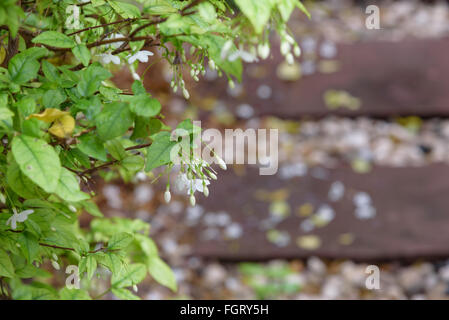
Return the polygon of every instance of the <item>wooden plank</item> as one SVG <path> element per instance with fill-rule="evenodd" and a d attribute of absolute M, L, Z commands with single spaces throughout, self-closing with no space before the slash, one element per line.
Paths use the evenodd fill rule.
<path fill-rule="evenodd" d="M 339 71 L 329 74 L 314 74 L 293 82 L 282 81 L 276 75 L 276 68 L 281 59 L 276 51 L 277 47 L 273 48 L 275 58 L 260 64 L 257 68 L 262 77 L 251 77 L 250 71 L 244 74 L 244 93 L 236 98 L 227 94 L 227 83 L 224 79 L 211 82 L 201 82 L 195 87 L 200 97 L 216 97 L 226 102 L 227 106 L 234 110 L 240 104 L 247 103 L 255 109 L 255 116 L 273 115 L 277 117 L 295 119 L 306 116 L 311 117 L 322 117 L 330 114 L 353 117 L 360 116 L 383 117 L 413 115 L 428 117 L 449 115 L 449 60 L 446 55 L 449 50 L 449 38 L 435 39 L 406 40 L 399 42 L 362 42 L 351 44 L 338 44 L 338 54 L 336 58 L 341 66 Z M 342 108 L 331 110 L 324 103 L 323 95 L 328 89 L 345 90 L 362 101 L 362 106 L 357 110 Z M 273 91 L 270 99 L 260 99 L 256 93 L 260 85 L 268 85 Z M 247 64 L 247 68 L 253 67 Z"/>
<path fill-rule="evenodd" d="M 436 164 L 424 167 L 406 168 L 375 167 L 372 172 L 365 174 L 358 174 L 347 168 L 321 171 L 322 178 L 316 178 L 317 172 L 311 171 L 304 176 L 284 180 L 276 176 L 259 176 L 256 169 L 248 169 L 242 176 L 231 172 L 220 175 L 220 181 L 211 185 L 209 198 L 198 197 L 199 202 L 205 209 L 205 213 L 196 228 L 195 254 L 207 258 L 239 261 L 284 258 L 302 258 L 313 255 L 329 258 L 347 258 L 357 260 L 376 260 L 449 257 L 449 166 L 442 164 Z M 335 212 L 335 217 L 328 225 L 306 232 L 301 227 L 301 223 L 308 217 L 300 217 L 297 213 L 298 207 L 308 202 L 315 208 L 327 203 Z M 242 237 L 227 240 L 222 227 L 219 236 L 212 239 L 204 239 L 211 228 L 205 226 L 206 216 L 212 212 L 223 212 L 230 215 L 232 221 L 243 227 Z M 286 201 L 291 210 L 290 215 L 276 226 L 263 230 L 264 221 L 270 217 L 269 208 L 272 202 L 260 200 L 261 193 L 275 198 L 277 190 L 277 196 L 287 193 Z M 355 216 L 354 196 L 359 192 L 365 192 L 372 198 L 372 206 L 377 210 L 374 218 L 362 220 Z M 276 230 L 289 234 L 291 241 L 285 246 L 277 246 L 267 239 L 268 230 Z M 321 240 L 321 245 L 315 249 L 309 250 L 296 244 L 297 238 L 305 235 L 315 235 Z M 331 202 L 328 195 L 330 187 L 336 181 L 341 181 L 346 188 L 342 200 Z M 353 242 L 348 245 L 350 239 L 352 234 Z"/>

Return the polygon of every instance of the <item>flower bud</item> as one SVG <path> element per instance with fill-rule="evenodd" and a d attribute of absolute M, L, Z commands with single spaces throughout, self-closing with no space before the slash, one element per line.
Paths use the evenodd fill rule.
<path fill-rule="evenodd" d="M 217 163 L 220 167 L 221 169 L 226 170 L 227 168 L 226 164 L 222 158 L 221 158 L 217 155 L 215 155 L 215 160 L 216 158 Z"/>
<path fill-rule="evenodd" d="M 191 206 L 195 206 L 196 202 L 195 196 L 192 194 L 190 196 L 190 202 Z"/>
<path fill-rule="evenodd" d="M 190 98 L 190 95 L 187 89 L 185 88 L 182 89 L 184 98 L 187 100 Z"/>
<path fill-rule="evenodd" d="M 291 65 L 294 64 L 294 58 L 292 54 L 290 53 L 289 52 L 286 56 L 286 59 L 287 63 Z"/>
<path fill-rule="evenodd" d="M 215 70 L 216 68 L 215 62 L 211 59 L 210 58 L 208 62 L 210 69 Z"/>
<path fill-rule="evenodd" d="M 285 41 L 283 42 L 282 42 L 280 47 L 280 51 L 283 56 L 286 56 L 290 51 L 291 47 L 290 43 L 289 43 Z"/>
<path fill-rule="evenodd" d="M 203 188 L 203 193 L 205 196 L 206 197 L 210 196 L 209 195 L 209 191 L 208 187 L 204 185 Z"/>
<path fill-rule="evenodd" d="M 166 203 L 169 203 L 171 199 L 171 194 L 168 188 L 167 189 L 164 194 L 164 199 Z"/>
<path fill-rule="evenodd" d="M 217 176 L 213 173 L 209 171 L 208 170 L 208 174 L 213 180 L 217 180 Z"/>
<path fill-rule="evenodd" d="M 54 269 L 59 270 L 60 270 L 60 266 L 59 265 L 56 261 L 52 260 L 51 259 L 51 263 Z"/>
<path fill-rule="evenodd" d="M 301 55 L 301 50 L 299 46 L 297 45 L 295 45 L 293 51 L 295 56 L 298 57 Z"/>
<path fill-rule="evenodd" d="M 138 292 L 138 288 L 137 285 L 134 284 L 133 287 L 133 291 L 137 293 Z"/>
<path fill-rule="evenodd" d="M 270 52 L 270 48 L 268 44 L 269 43 L 264 43 L 266 44 L 259 44 L 258 47 L 258 52 L 259 56 L 263 59 L 265 59 L 269 56 Z"/>

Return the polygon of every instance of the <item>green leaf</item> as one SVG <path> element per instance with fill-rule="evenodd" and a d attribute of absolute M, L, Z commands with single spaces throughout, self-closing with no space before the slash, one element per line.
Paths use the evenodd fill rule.
<path fill-rule="evenodd" d="M 0 120 L 6 120 L 11 119 L 14 115 L 14 114 L 8 107 L 8 95 L 6 94 L 0 94 Z"/>
<path fill-rule="evenodd" d="M 86 134 L 79 137 L 80 142 L 77 146 L 80 151 L 89 156 L 102 161 L 107 161 L 107 155 L 106 150 L 103 143 L 96 135 L 92 134 Z"/>
<path fill-rule="evenodd" d="M 52 82 L 58 82 L 60 78 L 58 69 L 48 61 L 44 60 L 43 62 L 42 60 L 42 70 L 47 80 L 51 81 Z"/>
<path fill-rule="evenodd" d="M 0 276 L 5 277 L 12 278 L 15 276 L 14 269 L 13 265 L 9 256 L 6 251 L 0 248 Z"/>
<path fill-rule="evenodd" d="M 58 185 L 61 168 L 59 157 L 55 150 L 43 140 L 27 136 L 22 134 L 13 138 L 12 145 L 12 153 L 22 172 L 35 183 L 46 191 L 50 193 L 54 191 Z"/>
<path fill-rule="evenodd" d="M 74 55 L 83 65 L 87 67 L 89 64 L 91 58 L 91 54 L 88 48 L 83 44 L 79 44 L 72 48 L 72 51 Z"/>
<path fill-rule="evenodd" d="M 137 296 L 132 293 L 127 289 L 123 288 L 114 288 L 110 291 L 118 298 L 124 300 L 141 300 L 140 297 Z"/>
<path fill-rule="evenodd" d="M 309 19 L 311 19 L 311 15 L 309 11 L 307 9 L 302 3 L 301 1 L 296 1 L 296 4 L 299 9 L 305 14 L 306 14 Z"/>
<path fill-rule="evenodd" d="M 131 87 L 134 94 L 134 95 L 145 94 L 146 94 L 146 89 L 144 87 L 142 82 L 138 80 L 135 80 L 132 85 L 132 87 Z"/>
<path fill-rule="evenodd" d="M 137 155 L 133 156 L 129 156 L 122 160 L 121 165 L 127 170 L 133 172 L 140 171 L 144 166 L 144 160 L 141 156 Z"/>
<path fill-rule="evenodd" d="M 87 274 L 87 280 L 91 280 L 97 268 L 97 261 L 94 256 L 95 255 L 89 255 L 84 257 L 80 260 L 79 267 L 79 273 L 81 274 L 85 272 L 86 270 Z"/>
<path fill-rule="evenodd" d="M 12 82 L 20 85 L 25 83 L 32 79 L 36 78 L 40 65 L 37 59 L 41 57 L 46 54 L 47 50 L 43 48 L 30 48 L 20 53 L 15 55 L 10 61 L 8 66 L 8 70 L 11 77 Z"/>
<path fill-rule="evenodd" d="M 90 201 L 83 201 L 82 204 L 83 208 L 90 214 L 93 216 L 101 218 L 104 216 L 101 212 L 98 207 L 94 202 Z"/>
<path fill-rule="evenodd" d="M 67 99 L 63 89 L 52 89 L 45 92 L 42 99 L 42 103 L 45 107 L 46 108 L 53 108 L 57 107 Z"/>
<path fill-rule="evenodd" d="M 127 154 L 119 138 L 116 138 L 105 142 L 105 146 L 107 150 L 113 158 L 120 161 L 121 160 L 127 157 Z"/>
<path fill-rule="evenodd" d="M 115 102 L 113 103 L 107 104 L 96 118 L 97 131 L 101 139 L 105 141 L 112 139 L 116 137 L 121 136 L 126 132 L 133 123 L 133 118 L 128 106 L 126 103 Z"/>
<path fill-rule="evenodd" d="M 278 9 L 280 13 L 283 20 L 283 21 L 287 22 L 288 21 L 291 14 L 297 4 L 298 0 L 280 0 L 278 3 Z"/>
<path fill-rule="evenodd" d="M 18 241 L 19 246 L 20 244 L 20 249 L 25 258 L 27 259 L 28 263 L 31 263 L 39 258 L 40 248 L 38 241 L 38 239 L 32 234 L 28 232 L 22 232 L 19 236 Z"/>
<path fill-rule="evenodd" d="M 123 267 L 123 263 L 117 254 L 113 253 L 105 253 L 99 252 L 94 255 L 97 259 L 97 261 L 105 266 L 114 274 L 116 274 L 120 272 Z"/>
<path fill-rule="evenodd" d="M 147 269 L 145 265 L 140 263 L 135 263 L 137 264 L 133 264 L 125 266 L 119 272 L 112 275 L 111 281 L 111 285 L 116 288 L 120 288 L 127 287 L 140 283 L 145 277 L 147 272 Z"/>
<path fill-rule="evenodd" d="M 108 2 L 114 10 L 115 11 L 124 18 L 135 18 L 140 17 L 140 9 L 134 5 L 124 2 L 112 0 L 109 0 Z"/>
<path fill-rule="evenodd" d="M 23 117 L 27 117 L 33 113 L 36 112 L 36 100 L 30 97 L 25 97 L 17 101 L 16 106 L 18 110 Z"/>
<path fill-rule="evenodd" d="M 119 233 L 112 236 L 108 243 L 108 249 L 111 250 L 119 250 L 128 247 L 133 240 L 134 239 L 132 235 L 128 233 Z"/>
<path fill-rule="evenodd" d="M 147 159 L 146 166 L 145 170 L 148 172 L 155 168 L 166 164 L 170 162 L 170 156 L 172 148 L 177 144 L 177 141 L 171 141 L 170 133 L 164 131 L 160 132 L 153 136 L 154 139 L 152 144 L 147 148 Z"/>
<path fill-rule="evenodd" d="M 158 255 L 158 250 L 156 245 L 152 239 L 145 235 L 138 233 L 136 235 L 135 233 L 135 238 L 142 251 L 143 251 L 148 258 L 150 258 Z"/>
<path fill-rule="evenodd" d="M 149 258 L 147 264 L 150 275 L 160 284 L 169 288 L 175 292 L 177 289 L 176 281 L 173 272 L 165 262 L 155 255 L 154 257 Z"/>
<path fill-rule="evenodd" d="M 40 34 L 31 41 L 34 43 L 39 43 L 50 46 L 60 48 L 72 48 L 76 46 L 76 42 L 65 34 L 55 31 L 45 31 Z"/>
<path fill-rule="evenodd" d="M 78 84 L 77 89 L 80 95 L 84 97 L 88 97 L 94 94 L 98 89 L 102 81 L 106 80 L 113 75 L 99 64 L 93 64 L 81 72 L 81 78 Z"/>
<path fill-rule="evenodd" d="M 132 112 L 139 116 L 145 117 L 149 118 L 157 115 L 161 111 L 161 106 L 160 102 L 156 99 L 150 97 L 146 94 L 140 94 L 133 96 L 130 100 L 130 108 Z"/>
<path fill-rule="evenodd" d="M 74 174 L 65 168 L 61 168 L 61 170 L 57 188 L 56 187 L 55 193 L 64 200 L 72 202 L 76 202 L 89 199 L 89 195 L 81 191 L 80 192 L 80 187 L 77 179 Z"/>
<path fill-rule="evenodd" d="M 66 287 L 67 288 L 64 288 L 59 291 L 59 295 L 61 300 L 92 300 L 92 298 L 91 298 L 86 290 L 78 289 L 70 289 Z"/>
<path fill-rule="evenodd" d="M 16 193 L 23 198 L 28 199 L 39 198 L 39 194 L 36 186 L 29 178 L 24 175 L 15 161 L 12 161 L 7 169 L 6 180 L 9 187 Z"/>
<path fill-rule="evenodd" d="M 238 6 L 243 13 L 249 20 L 253 26 L 256 33 L 260 34 L 263 30 L 267 24 L 270 17 L 274 1 L 268 0 L 263 1 L 257 0 L 235 0 L 236 5 Z"/>

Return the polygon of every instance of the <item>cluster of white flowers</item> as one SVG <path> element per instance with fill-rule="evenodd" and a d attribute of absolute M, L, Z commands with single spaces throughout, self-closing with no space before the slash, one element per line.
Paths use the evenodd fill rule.
<path fill-rule="evenodd" d="M 181 88 L 184 98 L 188 100 L 190 98 L 190 94 L 188 90 L 186 89 L 184 80 L 180 78 L 176 79 L 175 77 L 171 82 L 170 85 L 174 92 L 176 93 L 179 87 Z"/>
<path fill-rule="evenodd" d="M 204 66 L 201 64 L 191 64 L 191 70 L 190 74 L 193 79 L 197 82 L 199 81 L 199 77 L 198 77 L 200 73 L 203 75 L 205 75 L 205 71 L 206 73 Z"/>
<path fill-rule="evenodd" d="M 294 62 L 294 56 L 298 57 L 302 54 L 300 48 L 293 37 L 288 34 L 285 31 L 281 33 L 281 39 L 280 50 L 281 54 L 285 57 L 287 63 L 289 64 L 293 64 Z"/>
<path fill-rule="evenodd" d="M 210 180 L 217 180 L 217 172 L 205 160 L 198 158 L 194 158 L 190 160 L 181 162 L 181 169 L 175 181 L 175 188 L 180 191 L 186 191 L 190 198 L 190 204 L 194 207 L 196 203 L 195 192 L 203 193 L 208 198 L 209 192 L 208 185 L 210 185 Z M 225 162 L 219 156 L 215 155 L 215 160 L 223 170 L 227 169 Z M 170 186 L 168 183 L 164 196 L 164 200 L 168 203 L 171 199 Z"/>

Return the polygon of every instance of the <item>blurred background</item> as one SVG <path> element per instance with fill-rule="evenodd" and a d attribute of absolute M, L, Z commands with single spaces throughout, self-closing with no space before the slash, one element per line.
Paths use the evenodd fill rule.
<path fill-rule="evenodd" d="M 189 81 L 187 85 L 192 97 L 188 101 L 170 90 L 170 67 L 159 62 L 147 70 L 144 81 L 149 92 L 162 101 L 166 124 L 173 126 L 183 118 L 201 119 L 203 128 L 275 128 L 279 130 L 279 171 L 273 176 L 259 176 L 258 165 L 230 165 L 227 171 L 219 170 L 219 179 L 211 184 L 209 197 L 197 196 L 197 206 L 191 207 L 185 194 L 174 195 L 168 205 L 163 200 L 165 181 L 151 183 L 154 177 L 143 174 L 126 183 L 119 179 L 98 180 L 95 187 L 99 194 L 97 201 L 105 215 L 139 218 L 152 224 L 151 235 L 158 245 L 162 257 L 175 271 L 179 289 L 176 294 L 148 279 L 139 288 L 139 295 L 145 299 L 442 299 L 449 297 L 449 149 L 449 7 L 447 1 L 375 1 L 380 10 L 380 29 L 367 29 L 365 9 L 371 1 L 330 0 L 303 2 L 313 16 L 310 20 L 298 11 L 289 24 L 303 52 L 293 65 L 286 64 L 279 52 L 279 40 L 273 37 L 270 57 L 266 61 L 245 65 L 243 82 L 230 89 L 226 80 L 209 70 L 200 82 Z M 380 290 L 366 289 L 366 266 L 374 264 L 380 268 Z M 123 89 L 129 88 L 133 80 L 127 69 L 115 74 L 115 82 Z M 150 65 L 141 65 L 140 74 Z"/>

